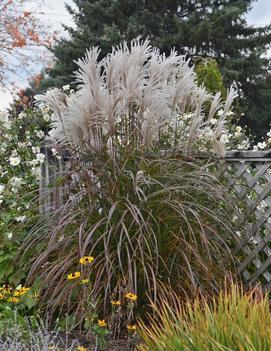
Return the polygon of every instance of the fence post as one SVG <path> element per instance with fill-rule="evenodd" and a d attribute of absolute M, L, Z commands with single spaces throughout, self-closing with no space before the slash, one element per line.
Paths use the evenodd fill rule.
<path fill-rule="evenodd" d="M 54 156 L 52 152 L 51 147 L 49 144 L 44 143 L 41 147 L 40 152 L 45 155 L 45 159 L 41 166 L 40 174 L 39 193 L 39 211 L 40 215 L 47 215 L 53 210 L 59 207 L 63 202 L 63 191 L 62 187 L 55 186 L 58 178 L 63 175 L 64 168 L 64 164 L 62 158 L 59 159 Z"/>

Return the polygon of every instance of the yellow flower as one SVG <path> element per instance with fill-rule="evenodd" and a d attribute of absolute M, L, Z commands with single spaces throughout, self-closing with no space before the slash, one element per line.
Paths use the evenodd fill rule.
<path fill-rule="evenodd" d="M 88 284 L 89 283 L 89 279 L 82 279 L 81 282 L 81 284 Z"/>
<path fill-rule="evenodd" d="M 106 327 L 107 325 L 108 324 L 104 321 L 106 320 L 98 320 L 98 325 L 101 327 Z"/>
<path fill-rule="evenodd" d="M 5 295 L 4 297 L 4 294 L 0 293 L 0 300 L 4 299 Z"/>
<path fill-rule="evenodd" d="M 79 259 L 79 263 L 83 265 L 86 265 L 93 262 L 94 261 L 94 257 L 92 256 L 84 256 Z"/>
<path fill-rule="evenodd" d="M 81 274 L 78 270 L 77 272 L 71 273 L 68 274 L 67 277 L 68 280 L 73 280 L 79 278 L 80 278 Z"/>
<path fill-rule="evenodd" d="M 133 293 L 126 293 L 125 296 L 126 298 L 132 301 L 136 301 L 137 299 L 137 295 Z"/>
<path fill-rule="evenodd" d="M 2 288 L 0 289 L 4 291 L 2 292 L 5 294 L 10 294 L 11 293 L 13 289 L 12 288 L 9 284 L 4 284 Z"/>
<path fill-rule="evenodd" d="M 87 351 L 87 348 L 86 348 L 82 346 L 78 346 L 77 349 L 77 351 Z"/>
<path fill-rule="evenodd" d="M 121 305 L 121 302 L 118 300 L 112 300 L 111 303 L 113 305 Z"/>
<path fill-rule="evenodd" d="M 31 288 L 22 287 L 20 288 L 18 288 L 15 290 L 13 295 L 16 296 L 20 296 L 26 294 L 30 289 Z"/>
<path fill-rule="evenodd" d="M 17 303 L 20 301 L 19 298 L 15 297 L 11 297 L 7 299 L 8 302 Z"/>
<path fill-rule="evenodd" d="M 127 325 L 127 329 L 130 331 L 135 331 L 137 328 L 137 326 L 135 325 Z"/>

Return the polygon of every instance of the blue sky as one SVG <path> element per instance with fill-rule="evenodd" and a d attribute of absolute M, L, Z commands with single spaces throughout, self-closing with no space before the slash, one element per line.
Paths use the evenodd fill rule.
<path fill-rule="evenodd" d="M 271 21 L 271 0 L 257 0 L 259 1 L 254 1 L 252 10 L 248 13 L 247 18 L 249 24 L 262 25 L 269 24 Z"/>
<path fill-rule="evenodd" d="M 64 3 L 72 4 L 72 0 L 43 0 L 43 7 L 39 9 L 40 14 L 39 15 L 40 19 L 47 23 L 47 22 L 51 23 L 52 27 L 57 30 L 61 32 L 62 30 L 61 23 L 72 25 L 72 21 L 70 16 L 65 8 Z M 247 15 L 247 20 L 249 24 L 258 26 L 265 25 L 271 23 L 271 0 L 258 0 L 253 2 L 251 11 Z M 9 103 L 12 99 L 12 94 L 8 91 L 0 91 L 0 110 L 4 108 L 8 107 Z M 40 67 L 36 65 L 33 69 L 33 74 L 36 70 L 37 74 L 40 68 Z M 27 81 L 23 82 L 22 80 L 21 84 L 24 85 L 28 82 Z M 34 2 L 36 1 L 31 0 L 30 1 Z"/>

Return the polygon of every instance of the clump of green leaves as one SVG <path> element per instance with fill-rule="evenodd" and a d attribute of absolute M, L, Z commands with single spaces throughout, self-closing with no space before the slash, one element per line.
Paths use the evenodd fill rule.
<path fill-rule="evenodd" d="M 212 59 L 200 59 L 195 65 L 195 70 L 197 78 L 197 81 L 199 85 L 203 84 L 209 93 L 215 94 L 219 90 L 224 98 L 226 97 L 226 89 L 223 81 L 223 77 L 221 72 L 220 71 L 217 63 L 216 60 Z"/>

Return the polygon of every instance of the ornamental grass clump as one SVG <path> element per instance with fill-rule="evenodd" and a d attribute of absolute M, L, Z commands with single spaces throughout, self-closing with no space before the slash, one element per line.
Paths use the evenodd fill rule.
<path fill-rule="evenodd" d="M 126 42 L 113 49 L 105 58 L 99 61 L 100 48 L 95 47 L 87 51 L 86 56 L 78 61 L 78 70 L 75 74 L 79 89 L 69 95 L 57 88 L 48 90 L 47 94 L 37 96 L 41 103 L 53 110 L 54 129 L 50 132 L 52 137 L 67 146 L 72 146 L 88 152 L 88 156 L 102 152 L 106 149 L 111 156 L 117 156 L 119 149 L 124 147 L 139 150 L 165 149 L 177 150 L 187 154 L 207 143 L 215 152 L 224 155 L 225 147 L 221 138 L 227 131 L 225 126 L 228 114 L 231 114 L 231 105 L 237 94 L 230 88 L 225 101 L 222 101 L 220 91 L 214 97 L 202 86 L 197 85 L 195 72 L 189 61 L 173 49 L 168 57 L 160 53 L 159 49 L 151 47 L 149 41 L 133 40 L 130 47 Z"/>
<path fill-rule="evenodd" d="M 181 303 L 179 298 L 175 295 L 175 305 L 174 309 L 166 300 L 160 301 L 160 304 L 153 304 L 154 313 L 145 324 L 140 324 L 141 335 L 143 342 L 138 348 L 139 351 L 178 351 L 182 350 L 191 351 L 221 351 L 225 350 L 246 351 L 267 351 L 271 350 L 271 318 L 268 295 L 264 295 L 259 288 L 246 292 L 241 288 L 234 284 L 227 289 L 220 292 L 218 297 L 211 300 L 211 301 L 201 295 L 193 302 Z"/>
<path fill-rule="evenodd" d="M 224 131 L 225 120 L 235 94 L 231 88 L 225 102 L 221 102 L 219 93 L 213 97 L 202 87 L 196 86 L 194 70 L 185 59 L 174 51 L 167 57 L 145 42 L 134 40 L 130 47 L 125 43 L 114 49 L 105 59 L 98 61 L 99 49 L 93 48 L 87 52 L 86 58 L 78 61 L 79 69 L 76 75 L 79 83 L 78 91 L 68 95 L 58 89 L 49 90 L 47 95 L 38 97 L 54 111 L 54 128 L 50 135 L 70 154 L 69 168 L 59 184 L 67 190 L 64 196 L 64 204 L 42 220 L 40 227 L 30 232 L 23 248 L 24 252 L 21 258 L 32 256 L 29 278 L 29 284 L 39 277 L 42 292 L 40 302 L 50 310 L 73 311 L 83 319 L 84 313 L 85 288 L 74 275 L 93 281 L 93 300 L 99 297 L 100 305 L 106 310 L 112 300 L 118 300 L 124 293 L 133 292 L 138 298 L 133 305 L 142 305 L 147 291 L 155 298 L 159 291 L 160 283 L 168 284 L 181 293 L 193 296 L 199 287 L 208 294 L 217 290 L 221 281 L 233 263 L 229 249 L 236 239 L 236 222 L 231 221 L 237 210 L 236 201 L 210 171 L 214 165 L 208 161 L 200 161 L 190 156 L 207 143 L 212 150 L 223 154 L 225 150 L 220 138 Z M 211 128 L 208 139 L 204 138 L 206 128 Z M 93 262 L 86 262 L 86 257 L 95 257 Z M 218 117 L 217 110 L 223 110 Z"/>

